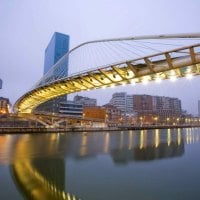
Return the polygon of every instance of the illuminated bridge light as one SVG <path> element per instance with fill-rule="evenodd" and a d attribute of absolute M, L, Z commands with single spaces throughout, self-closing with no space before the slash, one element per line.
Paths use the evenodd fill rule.
<path fill-rule="evenodd" d="M 135 80 L 131 80 L 131 85 L 134 85 L 132 86 L 136 85 L 136 84 Z"/>
<path fill-rule="evenodd" d="M 155 82 L 157 83 L 161 83 L 162 79 L 160 77 L 156 77 Z"/>
<path fill-rule="evenodd" d="M 172 75 L 174 76 L 170 76 L 170 80 L 171 82 L 175 82 L 177 79 L 176 75 Z"/>
<path fill-rule="evenodd" d="M 113 85 L 112 83 L 111 88 L 115 88 L 116 87 L 114 83 Z"/>
<path fill-rule="evenodd" d="M 122 82 L 122 86 L 125 86 L 126 84 L 126 82 Z"/>
<path fill-rule="evenodd" d="M 147 76 L 143 78 L 142 81 L 143 84 L 146 85 L 148 84 L 150 79 L 151 79 L 150 76 Z"/>
<path fill-rule="evenodd" d="M 70 200 L 71 200 L 71 198 L 69 194 L 67 194 L 67 199 Z"/>
<path fill-rule="evenodd" d="M 186 74 L 186 78 L 190 80 L 194 77 L 193 76 L 192 74 Z"/>
<path fill-rule="evenodd" d="M 149 79 L 143 79 L 142 82 L 144 85 L 147 85 L 149 81 L 147 80 Z"/>

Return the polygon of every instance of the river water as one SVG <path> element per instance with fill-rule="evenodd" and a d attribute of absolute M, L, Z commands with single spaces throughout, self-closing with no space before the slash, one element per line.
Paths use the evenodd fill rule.
<path fill-rule="evenodd" d="M 167 200 L 195 200 L 200 199 L 200 129 L 196 128 L 186 128 L 184 129 L 173 129 L 133 131 L 81 133 L 70 133 L 40 134 L 0 135 L 0 199 L 4 200 L 15 199 L 34 199 L 49 200 L 53 199 L 82 200 Z"/>

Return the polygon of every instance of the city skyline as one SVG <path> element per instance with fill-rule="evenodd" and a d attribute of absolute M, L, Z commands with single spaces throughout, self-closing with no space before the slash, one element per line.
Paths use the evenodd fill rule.
<path fill-rule="evenodd" d="M 180 0 L 170 1 L 156 1 L 152 4 L 146 0 L 141 1 L 138 3 L 131 1 L 98 1 L 94 2 L 89 0 L 83 2 L 79 1 L 61 1 L 59 4 L 51 0 L 47 6 L 46 1 L 34 2 L 28 2 L 22 1 L 19 3 L 15 1 L 10 2 L 3 0 L 0 10 L 0 24 L 3 28 L 0 34 L 0 39 L 2 46 L 2 50 L 0 56 L 2 62 L 0 68 L 1 73 L 0 77 L 4 82 L 4 87 L 0 91 L 0 96 L 9 98 L 12 104 L 41 78 L 43 69 L 44 50 L 52 34 L 56 31 L 70 35 L 71 39 L 71 44 L 70 49 L 81 43 L 89 40 L 118 37 L 141 35 L 158 34 L 185 33 L 190 32 L 199 32 L 198 12 L 198 8 L 200 4 L 197 0 L 180 2 Z M 175 84 L 165 80 L 161 84 L 151 83 L 147 86 L 141 84 L 134 86 L 119 87 L 115 89 L 102 90 L 77 93 L 83 96 L 94 97 L 98 99 L 98 104 L 102 105 L 110 99 L 112 94 L 116 92 L 126 91 L 127 93 L 157 95 L 175 97 L 181 99 L 184 110 L 185 109 L 193 114 L 197 114 L 198 110 L 197 103 L 200 98 L 200 94 L 198 94 L 200 76 L 189 81 L 184 79 L 178 80 Z M 102 93 L 105 98 L 102 100 Z"/>

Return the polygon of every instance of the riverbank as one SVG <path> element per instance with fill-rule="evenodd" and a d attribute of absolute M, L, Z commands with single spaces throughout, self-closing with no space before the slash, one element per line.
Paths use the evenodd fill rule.
<path fill-rule="evenodd" d="M 37 127 L 39 128 L 23 127 L 0 127 L 0 134 L 8 134 L 6 133 L 13 134 L 23 134 L 28 133 L 26 134 L 39 133 L 53 133 L 60 132 L 64 133 L 71 132 L 88 132 L 107 131 L 115 131 L 134 130 L 140 130 L 159 129 L 166 129 L 181 128 L 185 128 L 200 127 L 200 125 L 190 125 L 186 124 L 188 125 L 152 125 L 134 126 L 128 126 L 110 127 L 77 127 L 59 128 L 45 128 Z"/>

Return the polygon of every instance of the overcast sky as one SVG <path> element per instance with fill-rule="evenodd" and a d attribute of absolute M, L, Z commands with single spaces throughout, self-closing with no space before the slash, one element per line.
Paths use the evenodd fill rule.
<path fill-rule="evenodd" d="M 91 40 L 107 38 L 144 35 L 200 32 L 200 0 L 194 0 L 122 0 L 25 0 L 0 0 L 0 77 L 3 81 L 3 89 L 0 90 L 0 96 L 6 97 L 10 99 L 12 104 L 41 78 L 43 71 L 44 55 L 44 51 L 51 37 L 55 31 L 67 34 L 71 36 L 70 46 L 71 48 L 83 42 Z M 113 92 L 120 91 L 126 91 L 130 94 L 142 94 L 161 95 L 180 98 L 182 102 L 182 107 L 193 114 L 197 114 L 197 102 L 200 98 L 200 76 L 190 81 L 181 79 L 175 83 L 169 83 L 169 81 L 165 81 L 158 85 L 154 83 L 147 86 L 141 84 L 137 86 L 119 87 L 115 89 L 101 90 L 82 93 L 78 94 L 97 98 L 100 105 L 107 103 L 110 99 Z"/>

